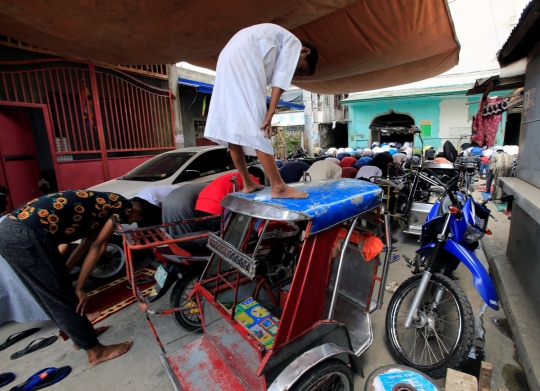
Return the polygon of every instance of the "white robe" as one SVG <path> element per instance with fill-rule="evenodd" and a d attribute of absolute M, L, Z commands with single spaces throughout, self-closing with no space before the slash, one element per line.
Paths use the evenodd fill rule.
<path fill-rule="evenodd" d="M 265 139 L 263 131 L 259 128 L 263 125 L 267 111 L 266 101 L 267 93 L 267 86 L 276 87 L 287 90 L 291 83 L 298 61 L 302 46 L 300 41 L 292 34 L 279 26 L 271 24 L 260 24 L 241 30 L 232 37 L 219 56 L 216 72 L 216 79 L 209 108 L 208 118 L 205 129 L 205 137 L 219 144 L 226 146 L 230 143 L 244 146 L 244 154 L 255 156 L 257 150 L 273 155 L 271 140 Z"/>

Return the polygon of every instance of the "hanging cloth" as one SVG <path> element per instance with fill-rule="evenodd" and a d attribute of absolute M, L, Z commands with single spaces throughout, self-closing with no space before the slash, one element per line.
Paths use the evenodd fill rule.
<path fill-rule="evenodd" d="M 483 117 L 484 110 L 485 108 L 501 101 L 500 99 L 487 97 L 485 100 L 481 100 L 479 104 L 478 111 L 474 118 L 473 118 L 471 142 L 476 141 L 479 145 L 490 147 L 494 145 L 495 140 L 499 124 L 501 122 L 502 112 Z"/>

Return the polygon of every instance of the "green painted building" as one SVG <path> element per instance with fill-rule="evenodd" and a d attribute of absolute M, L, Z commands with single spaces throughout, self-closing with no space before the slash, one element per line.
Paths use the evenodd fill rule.
<path fill-rule="evenodd" d="M 368 147 L 375 141 L 383 142 L 388 141 L 414 141 L 415 147 L 431 145 L 436 148 L 443 145 L 445 141 L 449 140 L 458 146 L 469 140 L 472 132 L 472 120 L 478 109 L 478 102 L 482 95 L 466 96 L 466 92 L 471 88 L 471 83 L 451 86 L 423 88 L 403 90 L 364 92 L 350 95 L 347 99 L 341 101 L 342 104 L 349 106 L 348 147 Z M 413 125 L 421 129 L 421 140 L 419 135 L 382 136 L 379 131 L 369 129 L 370 125 L 397 126 L 402 125 Z M 508 114 L 504 112 L 497 132 L 496 145 L 502 145 L 504 140 L 504 133 Z M 503 91 L 496 94 L 500 96 L 505 95 L 511 91 Z"/>

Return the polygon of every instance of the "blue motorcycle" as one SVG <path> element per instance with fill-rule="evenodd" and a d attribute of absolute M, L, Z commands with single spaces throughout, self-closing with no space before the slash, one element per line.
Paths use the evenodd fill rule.
<path fill-rule="evenodd" d="M 483 235 L 491 233 L 487 228 L 490 211 L 469 197 L 466 191 L 458 189 L 458 177 L 446 183 L 442 183 L 432 171 L 424 169 L 445 191 L 439 200 L 433 205 L 422 228 L 421 247 L 416 251 L 417 255 L 410 265 L 415 275 L 402 283 L 394 294 L 388 308 L 386 319 L 386 333 L 387 343 L 394 358 L 399 362 L 421 371 L 435 378 L 445 377 L 447 368 L 458 369 L 468 355 L 474 340 L 474 321 L 472 308 L 465 294 L 452 278 L 452 273 L 460 263 L 465 264 L 472 274 L 475 287 L 487 305 L 495 310 L 499 309 L 498 297 L 493 283 L 488 273 L 474 253 Z"/>

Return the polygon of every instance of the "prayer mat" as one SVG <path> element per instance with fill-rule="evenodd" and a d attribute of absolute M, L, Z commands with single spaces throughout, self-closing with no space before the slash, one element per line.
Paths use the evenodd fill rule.
<path fill-rule="evenodd" d="M 91 323 L 94 325 L 125 308 L 137 301 L 132 292 L 131 286 L 126 276 L 102 286 L 88 293 L 89 298 L 86 313 L 95 315 L 91 317 Z M 137 285 L 143 296 L 149 295 L 155 283 L 153 279 L 156 270 L 148 267 L 139 270 L 135 272 L 135 280 L 144 282 Z M 59 335 L 65 340 L 70 339 L 62 330 Z"/>

